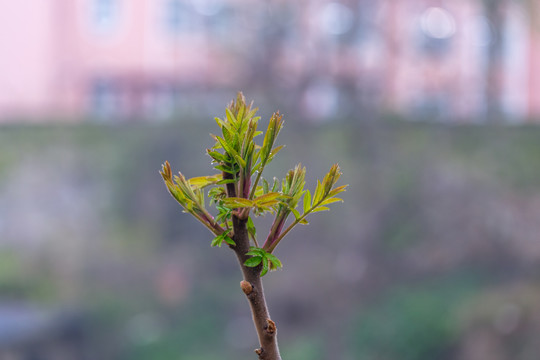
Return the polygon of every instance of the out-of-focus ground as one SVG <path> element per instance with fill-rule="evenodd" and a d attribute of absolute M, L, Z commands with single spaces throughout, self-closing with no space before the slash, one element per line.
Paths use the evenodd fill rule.
<path fill-rule="evenodd" d="M 330 213 L 313 214 L 310 225 L 296 230 L 276 249 L 285 267 L 264 277 L 272 315 L 278 324 L 283 355 L 290 359 L 534 359 L 540 352 L 536 336 L 540 328 L 540 288 L 538 284 L 540 195 L 539 134 L 535 127 L 460 127 L 405 123 L 382 119 L 374 125 L 359 125 L 352 119 L 343 119 L 324 126 L 300 126 L 290 120 L 278 141 L 288 146 L 266 172 L 280 177 L 299 161 L 307 166 L 310 187 L 336 159 L 344 170 L 342 182 L 350 184 L 344 203 L 335 205 Z M 0 230 L 2 242 L 0 268 L 0 352 L 7 359 L 234 359 L 247 357 L 256 343 L 247 305 L 238 287 L 240 272 L 230 250 L 210 247 L 211 235 L 185 213 L 166 192 L 157 170 L 165 159 L 188 176 L 204 175 L 213 171 L 203 150 L 212 144 L 213 120 L 178 125 L 117 127 L 88 125 L 80 126 L 5 127 L 0 134 Z M 263 237 L 268 225 L 262 220 L 259 232 Z"/>

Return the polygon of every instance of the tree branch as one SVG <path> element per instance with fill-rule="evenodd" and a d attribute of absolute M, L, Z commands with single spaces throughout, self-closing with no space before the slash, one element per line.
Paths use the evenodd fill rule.
<path fill-rule="evenodd" d="M 261 265 L 253 268 L 244 266 L 244 262 L 251 256 L 245 254 L 249 251 L 249 238 L 246 225 L 247 220 L 241 219 L 234 215 L 233 217 L 234 235 L 233 239 L 237 246 L 231 246 L 235 253 L 239 262 L 243 275 L 243 279 L 240 284 L 242 290 L 246 296 L 250 305 L 253 320 L 259 339 L 260 348 L 255 350 L 258 356 L 259 360 L 281 360 L 277 342 L 277 328 L 274 321 L 271 320 L 265 299 L 262 282 L 260 275 L 262 269 Z"/>
<path fill-rule="evenodd" d="M 226 183 L 226 188 L 227 196 L 230 197 L 236 197 L 236 191 L 235 184 L 233 183 L 228 183 L 227 185 Z M 232 174 L 225 172 L 223 172 L 223 179 L 226 180 L 231 180 L 235 179 L 235 176 Z"/>

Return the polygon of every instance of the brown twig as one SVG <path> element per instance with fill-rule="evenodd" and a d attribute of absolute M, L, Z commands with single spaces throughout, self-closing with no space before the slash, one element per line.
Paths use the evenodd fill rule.
<path fill-rule="evenodd" d="M 260 347 L 254 351 L 258 356 L 259 360 L 281 360 L 277 340 L 277 328 L 275 322 L 271 320 L 265 299 L 261 277 L 262 266 L 252 267 L 247 267 L 243 264 L 250 256 L 245 254 L 249 251 L 249 239 L 246 224 L 246 220 L 233 216 L 234 236 L 234 240 L 237 246 L 231 246 L 237 257 L 243 273 L 243 279 L 241 283 L 241 288 L 248 300 L 251 309 L 253 321 L 258 335 Z"/>

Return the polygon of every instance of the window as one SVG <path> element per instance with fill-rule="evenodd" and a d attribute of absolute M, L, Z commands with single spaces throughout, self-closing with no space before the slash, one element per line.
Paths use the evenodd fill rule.
<path fill-rule="evenodd" d="M 212 36 L 216 36 L 220 38 L 220 41 L 233 40 L 231 34 L 235 34 L 238 30 L 235 26 L 239 22 L 236 18 L 236 13 L 232 7 L 224 7 L 215 15 L 205 16 L 205 25 L 209 31 Z"/>
<path fill-rule="evenodd" d="M 95 28 L 99 32 L 108 32 L 112 30 L 117 22 L 118 18 L 118 0 L 93 0 L 92 17 L 92 22 Z"/>
<path fill-rule="evenodd" d="M 434 55 L 441 55 L 449 51 L 451 45 L 451 41 L 456 31 L 456 25 L 454 17 L 445 9 L 437 7 L 431 7 L 424 11 L 420 19 L 420 28 L 423 36 L 422 43 L 423 49 L 426 53 Z"/>
<path fill-rule="evenodd" d="M 118 114 L 119 108 L 119 102 L 118 91 L 115 85 L 112 81 L 103 79 L 98 79 L 92 82 L 91 89 L 91 113 L 99 119 L 108 119 Z"/>
<path fill-rule="evenodd" d="M 164 23 L 167 30 L 173 33 L 184 32 L 189 32 L 194 30 L 196 26 L 196 14 L 194 14 L 192 6 L 185 1 L 179 0 L 166 0 L 164 10 Z"/>
<path fill-rule="evenodd" d="M 144 113 L 148 118 L 160 120 L 170 119 L 174 114 L 176 110 L 177 94 L 177 90 L 172 85 L 166 84 L 156 84 L 145 89 L 143 100 Z"/>

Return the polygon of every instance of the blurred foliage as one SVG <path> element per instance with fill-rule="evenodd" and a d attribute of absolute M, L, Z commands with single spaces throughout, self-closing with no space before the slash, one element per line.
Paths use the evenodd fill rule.
<path fill-rule="evenodd" d="M 306 127 L 289 120 L 279 142 L 288 145 L 269 167 L 268 172 L 294 167 L 300 158 L 309 171 L 306 178 L 320 178 L 334 159 L 340 159 L 344 183 L 351 184 L 344 205 L 336 208 L 331 216 L 318 216 L 311 226 L 291 233 L 290 252 L 277 254 L 288 269 L 287 274 L 277 271 L 267 285 L 272 288 L 269 304 L 276 304 L 272 314 L 280 324 L 280 340 L 284 356 L 292 360 L 370 358 L 416 360 L 436 358 L 461 360 L 470 333 L 482 325 L 492 332 L 492 325 L 477 310 L 492 291 L 507 292 L 511 283 L 537 283 L 540 263 L 537 247 L 540 177 L 540 130 L 534 127 L 466 126 L 385 121 L 356 123 L 352 118 Z M 201 176 L 211 170 L 207 156 L 190 148 L 211 147 L 212 119 L 195 119 L 181 124 L 115 126 L 97 125 L 4 127 L 0 133 L 0 297 L 44 304 L 73 304 L 84 309 L 91 318 L 93 348 L 100 359 L 170 359 L 180 353 L 182 359 L 236 359 L 246 350 L 233 347 L 226 331 L 236 319 L 247 316 L 238 288 L 239 270 L 226 252 L 208 252 L 210 236 L 191 219 L 179 215 L 180 210 L 164 191 L 156 164 L 190 158 L 180 165 L 187 177 Z M 180 278 L 176 283 L 178 294 L 169 299 L 159 285 L 169 264 Z M 493 333 L 497 346 L 514 346 L 513 337 L 535 331 L 534 322 L 509 335 Z M 220 354 L 205 345 L 208 338 L 229 350 Z M 303 256 L 307 243 L 313 250 L 312 256 Z M 261 235 L 269 222 L 261 218 Z M 198 258 L 206 259 L 201 266 L 192 267 Z M 462 325 L 454 324 L 458 314 Z M 342 234 L 337 240 L 331 234 Z"/>
<path fill-rule="evenodd" d="M 457 314 L 460 309 L 460 304 L 474 294 L 481 282 L 469 273 L 461 273 L 428 280 L 422 283 L 405 287 L 398 285 L 379 295 L 374 301 L 359 312 L 354 328 L 351 332 L 352 336 L 350 343 L 356 357 L 369 359 L 373 358 L 415 360 L 436 358 L 440 359 L 451 358 L 447 355 L 458 338 Z"/>

